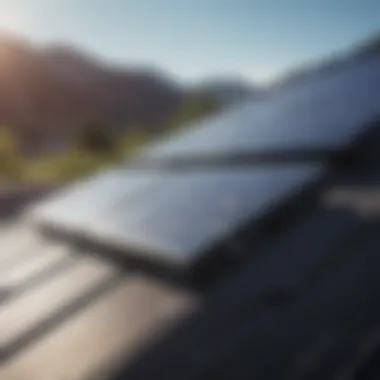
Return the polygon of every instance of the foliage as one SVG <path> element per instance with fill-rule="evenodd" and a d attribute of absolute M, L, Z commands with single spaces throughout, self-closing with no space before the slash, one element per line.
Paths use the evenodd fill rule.
<path fill-rule="evenodd" d="M 61 153 L 24 160 L 19 152 L 13 135 L 6 128 L 0 129 L 0 179 L 8 181 L 22 181 L 42 183 L 56 183 L 69 181 L 90 173 L 110 164 L 115 163 L 134 153 L 150 140 L 152 136 L 146 132 L 147 128 L 139 127 L 131 128 L 122 136 L 116 140 L 107 130 L 105 126 L 97 122 L 90 122 L 85 125 L 72 147 Z M 197 95 L 187 100 L 168 124 L 169 126 L 166 130 L 175 130 L 183 125 L 197 120 L 219 110 L 219 105 L 214 101 L 205 97 Z"/>
<path fill-rule="evenodd" d="M 90 152 L 96 154 L 102 154 L 111 152 L 114 148 L 115 142 L 112 136 L 107 130 L 106 126 L 101 123 L 95 121 L 91 121 L 84 126 L 80 133 L 78 137 L 77 146 L 78 149 Z"/>
<path fill-rule="evenodd" d="M 178 111 L 169 123 L 171 126 L 180 127 L 186 124 L 197 121 L 205 117 L 215 113 L 221 108 L 221 104 L 216 100 L 212 98 L 205 95 L 199 94 L 195 94 L 185 101 Z"/>
<path fill-rule="evenodd" d="M 112 150 L 104 151 L 89 149 L 87 145 L 85 147 L 79 147 L 80 143 L 62 154 L 43 157 L 29 161 L 28 166 L 27 173 L 24 178 L 31 182 L 44 182 L 42 183 L 69 181 L 91 173 L 103 167 L 119 161 L 134 152 L 149 139 L 148 135 L 141 130 L 135 128 L 132 132 L 128 132 L 115 143 Z"/>
<path fill-rule="evenodd" d="M 20 153 L 18 147 L 17 142 L 15 138 L 8 128 L 2 127 L 0 130 L 0 178 L 4 180 L 5 179 L 9 179 L 16 180 L 21 175 L 22 167 L 22 161 Z"/>
<path fill-rule="evenodd" d="M 38 159 L 33 160 L 28 163 L 28 170 L 25 178 L 32 182 L 42 182 L 46 183 L 53 182 L 65 182 L 91 173 L 115 161 L 116 156 L 108 155 L 94 154 L 90 152 L 76 149 L 72 149 L 60 155 L 43 157 Z"/>
<path fill-rule="evenodd" d="M 150 140 L 150 135 L 143 130 L 145 129 L 140 127 L 141 128 L 134 128 L 130 131 L 127 132 L 124 136 L 119 139 L 118 146 L 119 152 L 122 156 L 126 156 L 130 155 L 134 153 Z"/>

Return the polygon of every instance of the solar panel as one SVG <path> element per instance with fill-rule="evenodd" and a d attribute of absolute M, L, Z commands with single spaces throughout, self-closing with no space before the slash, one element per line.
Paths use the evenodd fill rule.
<path fill-rule="evenodd" d="M 66 191 L 59 196 L 39 205 L 32 213 L 37 223 L 74 233 L 92 241 L 119 248 L 128 254 L 136 252 L 139 256 L 184 265 L 191 264 L 207 249 L 217 243 L 244 223 L 269 213 L 277 203 L 282 201 L 306 184 L 317 179 L 323 171 L 322 164 L 265 164 L 231 168 L 222 165 L 216 166 L 212 170 L 200 167 L 196 170 L 169 171 L 117 168 Z M 331 72 L 326 72 L 274 94 L 271 99 L 244 104 L 201 123 L 198 128 L 177 135 L 146 150 L 136 157 L 136 161 L 158 161 L 176 158 L 226 155 L 248 151 L 254 154 L 267 151 L 277 152 L 321 149 L 332 150 L 345 148 L 365 127 L 365 123 L 374 119 L 380 111 L 377 94 L 380 90 L 380 57 L 364 60 L 358 60 Z"/>
<path fill-rule="evenodd" d="M 171 159 L 176 157 L 222 155 L 245 151 L 254 152 L 318 149 L 339 149 L 350 143 L 352 138 L 359 134 L 366 123 L 380 116 L 379 98 L 380 94 L 380 59 L 376 57 L 363 61 L 356 61 L 330 73 L 325 73 L 273 95 L 272 99 L 247 103 L 200 123 L 198 127 L 174 136 L 145 150 L 137 157 L 137 161 Z"/>
<path fill-rule="evenodd" d="M 77 222 L 75 228 L 87 239 L 124 250 L 128 256 L 138 251 L 138 256 L 182 266 L 194 263 L 205 250 L 246 222 L 269 213 L 276 204 L 285 200 L 306 184 L 319 178 L 323 174 L 322 165 L 301 164 L 292 166 L 285 165 L 247 168 L 231 170 L 223 168 L 211 171 L 192 171 L 174 172 L 167 175 L 153 185 L 138 197 L 127 196 L 95 215 L 91 213 L 82 218 L 80 227 Z M 67 217 L 61 224 L 67 225 Z M 54 221 L 59 223 L 59 214 Z"/>
<path fill-rule="evenodd" d="M 141 195 L 141 190 L 147 188 L 153 183 L 161 177 L 158 172 L 151 172 L 149 171 L 139 172 L 132 170 L 113 169 L 82 182 L 73 187 L 66 189 L 47 200 L 41 202 L 35 206 L 30 210 L 29 214 L 32 219 L 37 218 L 39 221 L 44 220 L 51 225 L 57 223 L 62 227 L 66 226 L 68 229 L 79 228 L 83 227 L 83 222 L 92 218 L 99 214 L 103 210 L 110 209 L 114 204 L 126 197 L 132 198 L 134 194 Z"/>

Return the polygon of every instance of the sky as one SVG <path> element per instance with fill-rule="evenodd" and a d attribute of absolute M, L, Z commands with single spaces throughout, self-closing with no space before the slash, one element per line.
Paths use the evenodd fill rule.
<path fill-rule="evenodd" d="M 26 37 L 38 43 L 57 43 L 72 44 L 89 52 L 119 64 L 155 66 L 185 82 L 195 82 L 206 78 L 226 76 L 247 78 L 255 82 L 265 83 L 290 69 L 328 56 L 368 37 L 380 30 L 380 0 L 375 0 L 0 0 L 0 29 Z"/>

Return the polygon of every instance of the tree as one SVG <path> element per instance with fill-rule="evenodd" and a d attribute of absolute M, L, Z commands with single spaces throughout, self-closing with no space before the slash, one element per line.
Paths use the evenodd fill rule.
<path fill-rule="evenodd" d="M 111 134 L 107 130 L 106 126 L 101 123 L 92 121 L 86 124 L 82 130 L 79 136 L 77 145 L 80 150 L 84 150 L 91 153 L 99 154 L 103 154 L 112 152 L 115 146 L 115 142 Z"/>
<path fill-rule="evenodd" d="M 18 147 L 17 142 L 14 136 L 9 129 L 4 127 L 0 127 L 0 176 L 4 177 L 8 179 L 15 179 L 21 174 L 22 168 L 21 156 Z"/>
<path fill-rule="evenodd" d="M 135 153 L 139 149 L 147 142 L 150 138 L 149 134 L 145 131 L 144 127 L 134 127 L 136 128 L 131 128 L 127 131 L 125 135 L 121 137 L 119 142 L 119 146 L 121 150 L 122 155 L 128 154 L 127 155 Z"/>

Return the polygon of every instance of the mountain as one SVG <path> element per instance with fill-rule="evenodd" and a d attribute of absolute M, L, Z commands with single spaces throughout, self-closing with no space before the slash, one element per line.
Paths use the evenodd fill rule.
<path fill-rule="evenodd" d="M 163 127 L 188 99 L 199 94 L 208 96 L 224 104 L 230 105 L 249 99 L 256 99 L 283 91 L 290 87 L 322 76 L 343 65 L 349 65 L 369 55 L 380 54 L 380 34 L 363 44 L 358 44 L 354 52 L 350 51 L 318 64 L 296 70 L 286 75 L 267 92 L 239 78 L 218 77 L 209 79 L 200 84 L 186 89 L 162 73 L 149 68 L 121 67 L 106 63 L 78 49 L 65 45 L 39 46 L 3 33 L 0 37 L 0 124 L 11 127 L 21 142 L 24 152 L 42 152 L 64 146 L 66 141 L 76 134 L 83 125 L 90 121 L 99 121 L 114 134 L 137 126 L 153 132 Z"/>
<path fill-rule="evenodd" d="M 113 67 L 101 62 L 86 54 L 67 46 L 40 47 L 9 36 L 0 36 L 0 123 L 11 127 L 27 150 L 32 150 L 39 146 L 56 144 L 59 139 L 65 140 L 74 134 L 89 120 L 99 120 L 114 133 L 139 124 L 150 129 L 159 128 L 180 105 L 185 95 L 182 88 L 162 74 L 153 71 Z"/>

